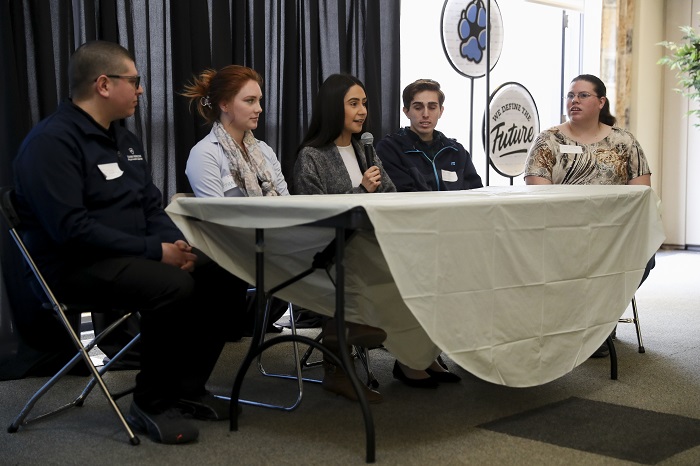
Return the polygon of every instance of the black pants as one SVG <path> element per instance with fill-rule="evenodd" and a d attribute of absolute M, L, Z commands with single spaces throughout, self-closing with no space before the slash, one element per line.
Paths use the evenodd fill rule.
<path fill-rule="evenodd" d="M 144 408 L 160 409 L 168 406 L 177 398 L 202 392 L 224 346 L 227 331 L 236 319 L 236 313 L 244 313 L 247 285 L 202 254 L 197 251 L 198 259 L 194 272 L 190 273 L 160 262 L 135 257 L 115 258 L 101 260 L 63 279 L 60 284 L 60 296 L 67 301 L 104 303 L 114 309 L 139 311 L 141 334 L 140 360 L 141 370 L 137 376 L 134 400 Z"/>
<path fill-rule="evenodd" d="M 645 281 L 650 273 L 650 272 L 655 266 L 655 255 L 653 255 L 648 262 L 645 267 L 645 270 L 639 286 Z"/>

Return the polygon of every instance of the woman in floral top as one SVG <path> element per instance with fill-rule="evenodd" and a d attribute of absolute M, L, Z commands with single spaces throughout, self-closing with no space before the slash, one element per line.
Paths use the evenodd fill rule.
<path fill-rule="evenodd" d="M 610 114 L 609 103 L 606 94 L 606 87 L 600 79 L 592 75 L 580 75 L 572 81 L 566 98 L 568 121 L 562 124 L 544 131 L 539 134 L 530 150 L 526 163 L 525 180 L 527 184 L 592 184 L 607 185 L 640 184 L 650 186 L 651 173 L 644 153 L 635 137 L 627 130 L 614 126 L 616 119 Z"/>
<path fill-rule="evenodd" d="M 651 173 L 645 156 L 638 142 L 630 132 L 615 125 L 616 119 L 611 113 L 604 83 L 596 76 L 584 74 L 573 79 L 566 99 L 568 121 L 562 124 L 544 131 L 539 134 L 529 152 L 524 175 L 526 184 L 624 185 L 628 184 L 651 185 Z M 605 342 L 591 357 L 604 357 L 608 355 L 608 349 Z M 655 256 L 648 261 L 641 283 L 645 280 L 655 264 Z"/>

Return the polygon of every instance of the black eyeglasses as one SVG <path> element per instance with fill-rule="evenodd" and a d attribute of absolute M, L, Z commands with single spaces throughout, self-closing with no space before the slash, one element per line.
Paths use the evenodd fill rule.
<path fill-rule="evenodd" d="M 131 76 L 119 75 L 104 75 L 110 78 L 120 79 L 124 79 L 128 80 L 134 85 L 135 89 L 138 89 L 140 85 L 141 77 L 140 75 Z M 99 77 L 95 79 L 96 82 Z"/>

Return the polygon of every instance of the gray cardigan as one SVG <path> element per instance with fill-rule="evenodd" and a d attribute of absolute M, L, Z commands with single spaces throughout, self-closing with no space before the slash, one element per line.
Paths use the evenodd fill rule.
<path fill-rule="evenodd" d="M 366 189 L 362 186 L 353 186 L 348 172 L 340 154 L 334 143 L 322 148 L 305 147 L 299 152 L 294 169 L 294 194 L 334 194 L 367 193 Z M 380 169 L 382 181 L 376 192 L 396 192 L 395 186 L 384 169 L 375 152 L 373 158 L 376 166 Z M 362 145 L 353 138 L 352 142 L 362 174 L 368 169 Z"/>

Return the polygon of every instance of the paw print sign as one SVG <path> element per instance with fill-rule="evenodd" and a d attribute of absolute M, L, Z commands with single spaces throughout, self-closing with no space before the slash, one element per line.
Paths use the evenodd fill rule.
<path fill-rule="evenodd" d="M 499 6 L 495 0 L 446 0 L 443 7 L 441 28 L 443 48 L 448 59 L 455 70 L 468 77 L 480 77 L 486 74 L 486 49 L 489 48 L 490 60 L 490 68 L 493 69 L 500 56 L 503 44 L 503 22 Z M 486 5 L 489 1 L 489 11 L 490 21 L 487 21 Z M 487 39 L 489 43 L 487 48 Z"/>
<path fill-rule="evenodd" d="M 460 52 L 461 56 L 472 62 L 477 63 L 481 62 L 486 45 L 486 10 L 482 0 L 474 0 L 467 5 L 466 9 L 462 10 L 458 28 L 459 37 L 462 41 L 460 45 Z"/>

